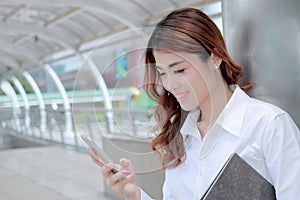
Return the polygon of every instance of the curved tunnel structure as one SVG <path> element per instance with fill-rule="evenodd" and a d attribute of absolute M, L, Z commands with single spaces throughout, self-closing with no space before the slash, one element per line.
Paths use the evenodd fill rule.
<path fill-rule="evenodd" d="M 157 199 L 161 198 L 160 188 L 163 180 L 162 171 L 148 144 L 151 137 L 148 133 L 152 123 L 152 111 L 155 103 L 147 97 L 143 89 L 143 57 L 147 39 L 157 22 L 171 10 L 182 7 L 195 7 L 201 9 L 212 17 L 222 30 L 221 0 L 191 0 L 187 1 L 171 0 L 138 1 L 126 0 L 116 1 L 100 0 L 37 0 L 10 0 L 0 2 L 0 114 L 0 177 L 0 199 L 33 199 L 35 193 L 41 194 L 41 199 L 119 199 L 99 179 L 100 175 L 98 170 L 89 159 L 80 135 L 85 135 L 94 139 L 116 163 L 122 157 L 128 157 L 134 162 L 139 175 L 136 181 L 147 188 L 147 192 Z"/>
<path fill-rule="evenodd" d="M 12 112 L 12 117 L 4 115 L 2 120 L 5 128 L 12 128 L 30 135 L 47 139 L 53 138 L 47 129 L 57 129 L 56 124 L 51 128 L 51 123 L 58 123 L 63 132 L 59 134 L 74 138 L 74 144 L 78 144 L 77 140 L 76 119 L 76 114 L 82 111 L 78 108 L 83 106 L 89 109 L 102 109 L 102 114 L 94 111 L 93 115 L 104 115 L 103 121 L 105 130 L 101 130 L 108 134 L 112 134 L 116 132 L 114 115 L 117 109 L 124 110 L 128 109 L 128 104 L 145 104 L 143 108 L 145 113 L 153 103 L 148 100 L 142 103 L 138 102 L 128 102 L 138 98 L 131 98 L 134 94 L 129 88 L 143 89 L 141 80 L 143 47 L 141 43 L 145 43 L 147 36 L 157 21 L 169 11 L 181 7 L 197 7 L 205 11 L 218 21 L 221 27 L 221 2 L 216 0 L 206 1 L 190 1 L 185 3 L 178 1 L 165 1 L 160 3 L 143 1 L 123 1 L 117 4 L 110 1 L 96 1 L 92 0 L 86 1 L 37 1 L 33 0 L 0 2 L 2 23 L 0 25 L 0 43 L 2 47 L 0 53 L 1 87 L 2 92 L 0 108 L 5 112 Z M 74 104 L 78 99 L 68 96 L 66 92 L 81 93 L 89 90 L 95 90 L 95 93 L 101 92 L 101 96 L 97 97 L 90 94 L 86 97 L 87 101 Z M 119 94 L 111 97 L 112 90 L 117 90 L 122 87 L 124 91 L 123 98 Z M 54 92 L 61 94 L 54 101 L 45 97 Z M 132 131 L 136 134 L 138 127 L 132 124 L 139 120 L 132 119 L 128 122 L 132 127 Z M 88 116 L 88 121 L 92 118 L 92 122 L 100 121 L 94 116 Z M 126 72 L 131 74 L 122 75 L 122 64 Z M 126 56 L 124 63 L 119 57 Z M 64 140 L 64 136 L 59 136 L 65 142 L 70 140 Z M 94 104 L 102 104 L 96 108 Z"/>

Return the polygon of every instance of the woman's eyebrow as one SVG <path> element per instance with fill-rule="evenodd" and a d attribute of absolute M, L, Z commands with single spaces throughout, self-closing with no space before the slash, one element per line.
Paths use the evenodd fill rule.
<path fill-rule="evenodd" d="M 177 61 L 170 64 L 169 66 L 170 68 L 174 66 L 178 65 L 184 62 L 182 59 L 181 61 Z"/>
<path fill-rule="evenodd" d="M 176 61 L 168 65 L 170 68 L 174 66 L 178 65 L 186 61 L 182 60 L 180 61 Z M 159 66 L 157 65 L 156 64 L 156 68 L 161 69 L 163 68 Z"/>

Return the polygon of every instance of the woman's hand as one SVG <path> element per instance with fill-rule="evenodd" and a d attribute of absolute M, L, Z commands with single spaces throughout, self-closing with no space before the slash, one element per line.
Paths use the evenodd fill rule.
<path fill-rule="evenodd" d="M 98 155 L 91 149 L 89 149 L 89 153 L 92 158 L 93 162 L 99 166 L 102 167 L 102 174 L 106 181 L 107 186 L 115 192 L 117 193 L 126 199 L 131 200 L 140 200 L 140 190 L 137 186 L 134 181 L 136 175 L 133 172 L 133 167 L 130 160 L 129 160 L 125 158 L 120 159 L 120 163 L 119 170 L 117 173 L 113 173 L 112 170 L 115 166 L 111 163 L 104 163 Z"/>

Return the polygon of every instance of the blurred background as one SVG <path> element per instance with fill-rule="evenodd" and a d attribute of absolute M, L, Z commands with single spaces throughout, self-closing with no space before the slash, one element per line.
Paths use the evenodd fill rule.
<path fill-rule="evenodd" d="M 148 38 L 158 21 L 174 9 L 184 7 L 193 7 L 202 10 L 212 18 L 223 34 L 230 54 L 244 68 L 244 75 L 241 84 L 250 80 L 254 83 L 250 95 L 277 105 L 290 113 L 298 126 L 300 125 L 300 90 L 298 86 L 300 82 L 300 18 L 299 14 L 300 2 L 296 0 L 184 0 L 121 0 L 117 1 L 101 0 L 4 0 L 0 2 L 0 163 L 0 199 L 120 199 L 105 186 L 99 169 L 91 162 L 79 135 L 86 135 L 95 140 L 116 163 L 124 155 L 132 160 L 138 174 L 137 183 L 156 199 L 161 199 L 161 187 L 163 180 L 163 173 L 155 156 L 151 151 L 148 143 L 153 135 L 149 132 L 153 122 L 152 114 L 155 103 L 147 97 L 143 89 L 143 78 L 144 68 L 143 59 L 145 47 Z"/>

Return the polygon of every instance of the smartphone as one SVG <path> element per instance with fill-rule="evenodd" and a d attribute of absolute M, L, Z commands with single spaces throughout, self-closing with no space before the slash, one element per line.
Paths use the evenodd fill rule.
<path fill-rule="evenodd" d="M 109 163 L 109 162 L 113 163 L 112 159 L 94 142 L 91 138 L 87 136 L 81 135 L 80 137 L 88 147 L 92 148 L 95 152 L 102 160 L 104 163 L 101 164 L 105 165 L 105 163 Z M 114 163 L 114 168 L 110 171 L 115 174 L 116 173 L 119 171 L 117 165 L 116 167 Z"/>

